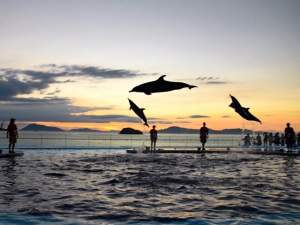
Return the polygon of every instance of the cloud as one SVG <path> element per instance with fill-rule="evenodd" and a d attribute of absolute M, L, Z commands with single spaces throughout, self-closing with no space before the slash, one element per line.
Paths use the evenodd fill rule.
<path fill-rule="evenodd" d="M 211 118 L 209 116 L 201 115 L 192 115 L 188 118 Z"/>
<path fill-rule="evenodd" d="M 10 101 L 1 103 L 0 111 L 0 115 L 2 115 L 3 119 L 7 118 L 14 117 L 22 121 L 37 121 L 60 122 L 97 122 L 96 119 L 91 121 L 85 116 L 81 114 L 98 110 L 111 110 L 114 108 L 108 107 L 85 107 L 73 106 L 71 101 L 67 98 L 48 97 L 43 99 L 35 98 L 14 98 Z"/>
<path fill-rule="evenodd" d="M 208 81 L 210 82 L 206 82 L 206 84 L 226 84 L 229 82 L 224 82 L 212 81 Z"/>
<path fill-rule="evenodd" d="M 223 84 L 227 84 L 228 82 L 223 81 L 219 81 L 219 77 L 199 77 L 195 80 L 199 80 L 202 81 L 206 84 L 218 84 L 216 85 Z"/>
<path fill-rule="evenodd" d="M 231 116 L 224 115 L 224 116 L 221 117 L 223 118 L 231 118 Z"/>
<path fill-rule="evenodd" d="M 49 88 L 50 84 L 59 83 L 65 83 L 76 82 L 77 77 L 78 78 L 105 79 L 118 79 L 131 78 L 139 76 L 150 75 L 148 74 L 143 74 L 136 71 L 122 69 L 118 69 L 102 68 L 92 66 L 66 65 L 47 64 L 39 66 L 36 70 L 3 69 L 5 68 L 0 69 L 0 100 L 5 101 L 10 100 L 14 97 L 18 95 L 30 94 L 36 91 L 42 91 Z"/>
<path fill-rule="evenodd" d="M 129 70 L 121 69 L 101 68 L 93 66 L 70 65 L 62 65 L 50 64 L 46 64 L 46 65 L 39 66 L 44 69 L 47 68 L 51 71 L 55 71 L 58 73 L 64 73 L 68 76 L 81 77 L 90 77 L 106 79 L 127 78 L 135 77 L 145 75 L 149 75 L 147 74 L 143 74 L 138 71 Z"/>
<path fill-rule="evenodd" d="M 182 121 L 179 122 L 181 123 L 191 123 L 188 121 L 184 121 L 185 120 L 183 119 L 188 119 L 193 118 L 191 119 L 204 118 L 210 118 L 210 116 L 200 115 L 190 115 L 192 116 L 184 117 L 178 117 L 175 119 L 179 120 L 184 120 Z M 180 121 L 178 121 L 176 121 L 178 122 Z"/>
<path fill-rule="evenodd" d="M 149 119 L 148 124 L 157 124 L 155 125 L 160 124 L 173 124 L 173 122 L 169 121 L 167 121 L 162 119 L 160 120 L 156 120 L 152 121 L 154 120 L 150 120 Z"/>
<path fill-rule="evenodd" d="M 5 120 L 14 117 L 21 121 L 67 122 L 77 122 L 100 123 L 120 122 L 135 123 L 143 123 L 136 115 L 129 116 L 123 115 L 88 115 L 93 113 L 91 112 L 102 110 L 108 111 L 115 109 L 112 107 L 81 107 L 72 105 L 72 98 L 64 97 L 59 97 L 55 96 L 62 91 L 57 88 L 54 90 L 49 91 L 50 85 L 58 83 L 66 83 L 77 82 L 83 79 L 90 79 L 95 83 L 96 81 L 110 79 L 124 79 L 147 75 L 157 75 L 155 74 L 143 74 L 138 71 L 122 69 L 101 68 L 93 66 L 45 64 L 36 67 L 30 70 L 26 70 L 7 68 L 0 68 L 0 99 L 1 105 L 0 110 L 0 114 Z M 35 92 L 40 93 L 41 98 L 23 97 Z M 169 123 L 160 118 L 148 118 L 148 122 L 152 120 L 161 123 Z"/>
<path fill-rule="evenodd" d="M 4 74 L 6 75 L 0 74 L 0 100 L 9 100 L 13 97 L 22 94 L 29 94 L 36 90 L 42 90 L 48 88 L 49 86 L 47 82 L 44 82 L 32 80 L 25 80 L 14 75 L 8 75 L 9 73 L 10 72 L 6 73 Z"/>
<path fill-rule="evenodd" d="M 202 80 L 200 81 L 209 80 L 217 80 L 220 78 L 218 77 L 199 77 L 195 80 Z"/>

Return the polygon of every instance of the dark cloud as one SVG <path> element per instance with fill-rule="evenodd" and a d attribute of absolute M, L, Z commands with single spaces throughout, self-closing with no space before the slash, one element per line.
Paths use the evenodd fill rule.
<path fill-rule="evenodd" d="M 18 78 L 17 76 L 3 75 L 0 74 L 0 100 L 9 100 L 13 97 L 22 94 L 29 94 L 36 90 L 42 90 L 47 88 L 50 86 L 45 82 L 31 80 L 29 81 Z"/>
<path fill-rule="evenodd" d="M 170 121 L 160 120 L 150 120 L 149 119 L 148 124 L 157 124 L 155 125 L 160 124 L 174 124 Z"/>
<path fill-rule="evenodd" d="M 119 114 L 115 114 L 117 115 L 79 115 L 73 116 L 76 121 L 89 122 L 102 123 L 119 122 L 138 123 L 142 123 L 141 119 L 137 118 L 139 117 L 131 116 L 127 116 Z"/>
<path fill-rule="evenodd" d="M 190 124 L 192 122 L 186 121 L 176 121 L 177 123 Z"/>
<path fill-rule="evenodd" d="M 199 80 L 202 81 L 206 84 L 227 84 L 228 82 L 223 81 L 219 81 L 219 77 L 199 77 L 195 80 Z"/>
<path fill-rule="evenodd" d="M 128 70 L 122 69 L 118 69 L 102 68 L 91 66 L 69 65 L 61 65 L 50 64 L 46 65 L 42 65 L 41 68 L 45 69 L 46 68 L 52 69 L 49 71 L 54 71 L 58 72 L 65 73 L 69 76 L 73 76 L 76 77 L 80 76 L 106 79 L 125 78 L 135 77 L 138 76 L 145 75 L 147 74 L 142 74 L 137 71 Z"/>
<path fill-rule="evenodd" d="M 188 117 L 178 117 L 175 119 L 182 120 L 192 118 L 192 119 L 199 118 L 211 118 L 209 116 L 201 115 L 192 115 Z M 185 121 L 180 121 L 180 123 L 189 123 L 191 122 Z M 179 122 L 178 120 L 177 122 Z"/>
<path fill-rule="evenodd" d="M 66 98 L 60 98 L 53 97 L 49 98 L 45 98 L 41 99 L 35 98 L 24 98 L 26 99 L 18 98 L 13 98 L 12 101 L 6 102 L 2 102 L 0 109 L 0 114 L 4 119 L 6 118 L 15 117 L 22 121 L 37 121 L 60 122 L 95 122 L 95 120 L 92 121 L 85 117 L 80 115 L 87 112 L 98 110 L 111 110 L 114 108 L 106 107 L 80 107 L 71 105 L 71 101 Z M 79 114 L 79 117 L 75 115 Z"/>
<path fill-rule="evenodd" d="M 231 118 L 231 116 L 224 115 L 224 116 L 221 117 L 223 118 Z"/>
<path fill-rule="evenodd" d="M 71 105 L 71 101 L 66 98 L 58 98 L 53 97 L 49 98 L 45 98 L 41 99 L 33 98 L 28 98 L 24 99 L 18 98 L 13 98 L 13 101 L 5 102 L 1 104 L 0 110 L 0 114 L 4 120 L 8 121 L 12 117 L 17 118 L 18 121 L 33 121 L 56 122 L 71 122 L 94 123 L 108 123 L 112 122 L 135 123 L 143 123 L 141 119 L 134 115 L 130 116 L 120 114 L 90 115 L 86 115 L 87 112 L 90 112 L 102 110 L 108 111 L 114 109 L 111 107 L 83 107 L 75 106 Z M 160 118 L 148 118 L 148 123 L 153 123 L 153 121 L 163 124 L 169 123 L 168 121 L 164 121 Z"/>
<path fill-rule="evenodd" d="M 220 78 L 218 77 L 199 77 L 195 80 L 202 80 L 200 81 L 209 80 L 217 80 Z"/>
<path fill-rule="evenodd" d="M 206 82 L 206 84 L 227 84 L 227 82 L 223 82 L 213 81 L 208 81 L 210 82 Z"/>
<path fill-rule="evenodd" d="M 104 79 L 114 79 L 129 78 L 146 75 L 138 72 L 139 71 L 134 71 L 122 69 L 118 69 L 102 68 L 90 66 L 70 65 L 64 65 L 49 64 L 40 66 L 35 70 L 2 69 L 0 69 L 0 100 L 5 101 L 10 100 L 14 97 L 18 95 L 26 94 L 30 94 L 35 91 L 42 91 L 48 88 L 50 84 L 57 83 L 64 83 L 77 82 L 74 80 L 70 79 L 70 77 L 74 79 L 79 78 Z"/>
<path fill-rule="evenodd" d="M 53 92 L 47 93 L 47 95 L 54 95 L 61 92 L 61 91 L 57 89 Z"/>
<path fill-rule="evenodd" d="M 102 68 L 91 66 L 69 65 L 64 65 L 49 64 L 36 67 L 32 70 L 6 69 L 0 69 L 0 102 L 1 100 L 0 114 L 4 120 L 14 117 L 21 121 L 67 122 L 78 122 L 101 123 L 117 122 L 142 123 L 140 119 L 136 116 L 114 115 L 86 115 L 90 112 L 101 110 L 113 110 L 113 107 L 83 107 L 73 106 L 70 98 L 63 98 L 54 96 L 60 92 L 58 88 L 51 92 L 47 91 L 51 84 L 76 82 L 81 79 L 93 79 L 93 81 L 108 79 L 123 79 L 146 75 L 157 75 L 155 74 L 143 74 L 137 71 L 118 69 Z M 22 98 L 18 96 L 34 93 L 36 91 L 48 97 L 40 98 Z M 158 118 L 151 118 L 156 121 Z M 151 121 L 150 117 L 147 121 Z"/>
<path fill-rule="evenodd" d="M 209 116 L 199 115 L 192 115 L 188 118 L 211 118 Z"/>

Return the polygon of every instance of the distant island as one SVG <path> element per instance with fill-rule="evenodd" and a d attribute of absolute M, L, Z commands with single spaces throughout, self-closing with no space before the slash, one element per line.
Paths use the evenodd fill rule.
<path fill-rule="evenodd" d="M 88 128 L 80 128 L 82 129 L 78 128 L 80 129 L 72 129 L 68 132 L 102 132 L 102 131 L 90 129 Z"/>
<path fill-rule="evenodd" d="M 173 134 L 199 134 L 199 129 L 194 129 L 184 128 L 176 126 L 171 126 L 171 127 L 164 129 L 158 130 L 158 133 Z M 25 127 L 19 130 L 22 131 L 48 131 L 65 132 L 65 130 L 55 127 L 48 126 L 36 124 L 30 124 Z M 236 129 L 229 129 L 217 130 L 209 129 L 209 134 L 227 134 L 231 135 L 240 134 L 242 133 L 242 129 L 238 128 L 234 128 Z M 128 128 L 124 128 L 118 133 L 121 134 L 143 134 L 143 132 L 127 127 Z M 105 131 L 94 130 L 87 128 L 80 128 L 78 129 L 72 129 L 68 132 L 107 132 Z M 246 133 L 252 134 L 253 130 L 245 129 L 243 133 L 248 134 Z M 254 131 L 257 133 L 263 133 L 263 131 Z M 117 132 L 119 131 L 115 131 L 113 132 Z"/>
<path fill-rule="evenodd" d="M 36 124 L 30 124 L 25 127 L 19 130 L 22 131 L 46 131 L 53 132 L 51 131 L 58 132 L 65 132 L 65 130 L 55 127 L 48 126 Z M 68 132 L 102 132 L 102 131 L 90 129 L 88 128 L 80 128 L 78 129 L 72 129 Z"/>
<path fill-rule="evenodd" d="M 124 128 L 118 133 L 121 134 L 143 134 L 141 131 L 130 128 Z"/>
<path fill-rule="evenodd" d="M 35 124 L 30 124 L 22 129 L 19 130 L 22 131 L 57 131 L 55 132 L 61 131 L 65 131 L 61 129 L 60 128 L 47 126 L 43 125 Z"/>

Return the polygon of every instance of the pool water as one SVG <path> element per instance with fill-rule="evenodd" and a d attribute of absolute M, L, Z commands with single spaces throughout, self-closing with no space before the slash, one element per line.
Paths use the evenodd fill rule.
<path fill-rule="evenodd" d="M 25 150 L 24 157 L 6 158 L 0 159 L 0 224 L 7 224 L 300 224 L 300 194 L 299 159 L 295 157 L 268 155 L 253 155 L 245 153 L 213 154 L 165 154 L 157 155 L 135 154 L 127 154 L 122 150 Z"/>

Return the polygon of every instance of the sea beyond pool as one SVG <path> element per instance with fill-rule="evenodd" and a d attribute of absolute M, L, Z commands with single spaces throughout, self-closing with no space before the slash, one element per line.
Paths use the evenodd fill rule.
<path fill-rule="evenodd" d="M 142 135 L 131 135 L 119 134 L 115 132 L 110 133 L 80 132 L 41 132 L 19 131 L 19 137 L 17 145 L 16 143 L 16 148 L 54 148 L 69 149 L 73 148 L 90 149 L 94 148 L 99 149 L 119 149 L 134 148 L 142 146 L 150 146 L 150 136 L 147 132 Z M 158 134 L 157 148 L 188 147 L 197 147 L 201 146 L 198 134 L 193 134 L 184 133 L 180 134 Z M 206 146 L 211 147 L 237 147 L 243 145 L 243 139 L 246 134 L 242 132 L 240 135 L 210 134 Z M 6 132 L 0 132 L 0 148 L 7 148 L 8 142 L 6 138 Z M 256 132 L 249 135 L 256 137 Z"/>
<path fill-rule="evenodd" d="M 247 153 L 247 149 L 241 153 L 233 152 L 226 154 L 141 154 L 126 154 L 126 148 L 80 148 L 81 144 L 75 148 L 53 149 L 48 148 L 23 149 L 25 155 L 21 157 L 7 158 L 0 158 L 0 224 L 71 224 L 75 225 L 90 224 L 300 224 L 300 195 L 299 158 L 289 156 L 267 155 L 255 155 Z"/>

